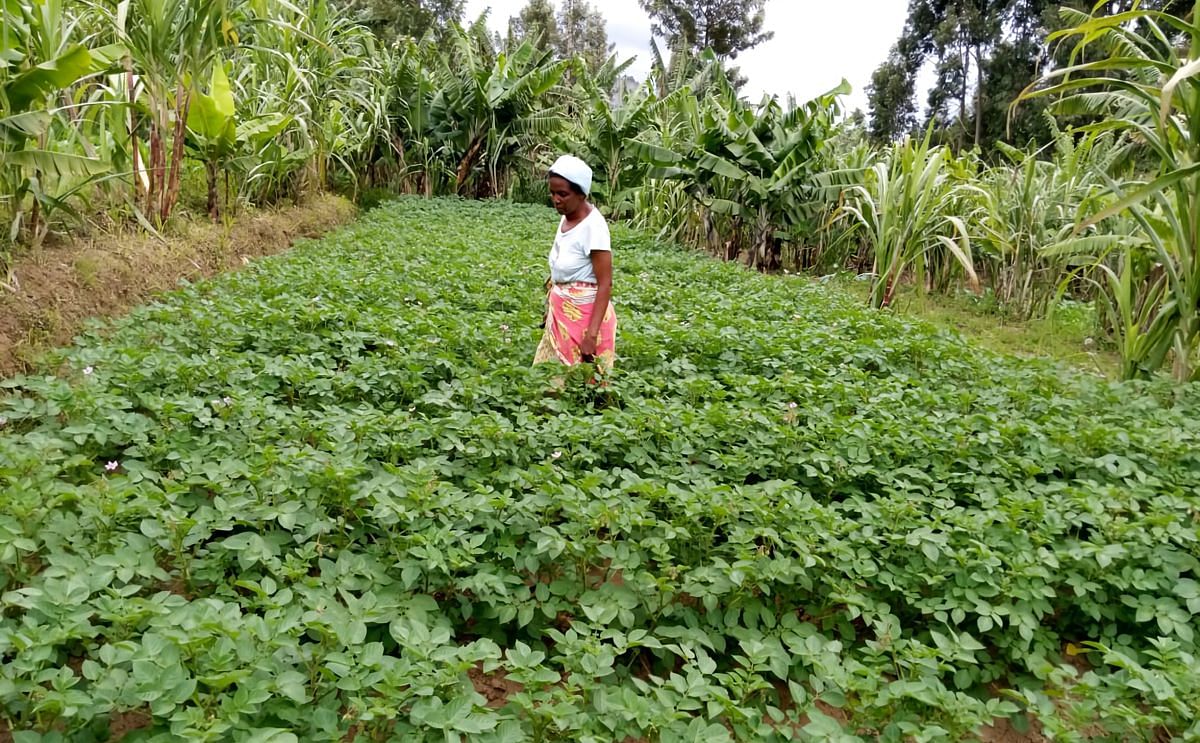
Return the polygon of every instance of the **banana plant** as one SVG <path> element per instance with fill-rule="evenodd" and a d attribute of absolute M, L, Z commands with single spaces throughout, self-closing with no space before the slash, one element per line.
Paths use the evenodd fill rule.
<path fill-rule="evenodd" d="M 528 41 L 509 51 L 496 52 L 492 47 L 482 18 L 468 29 L 457 28 L 453 36 L 454 54 L 442 56 L 440 76 L 445 86 L 435 93 L 430 103 L 430 116 L 439 124 L 435 136 L 454 159 L 455 191 L 465 194 L 471 181 L 476 180 L 474 191 L 477 195 L 491 195 L 497 192 L 501 175 L 521 152 L 532 146 L 537 139 L 546 139 L 561 123 L 561 112 L 545 101 L 547 94 L 557 86 L 572 63 L 568 60 L 553 60 L 551 52 L 540 50 Z"/>
<path fill-rule="evenodd" d="M 845 84 L 800 106 L 790 99 L 786 108 L 770 97 L 754 110 L 742 103 L 720 74 L 711 85 L 712 93 L 702 105 L 689 95 L 679 100 L 681 129 L 655 142 L 640 142 L 638 152 L 653 166 L 650 177 L 683 180 L 701 207 L 710 249 L 722 249 L 730 259 L 746 248 L 750 265 L 767 270 L 780 267 L 782 243 L 808 228 L 816 208 L 810 188 L 820 163 L 818 153 L 831 128 L 838 97 L 849 89 Z M 713 216 L 729 219 L 724 237 L 716 226 Z"/>
<path fill-rule="evenodd" d="M 431 109 L 433 99 L 442 86 L 441 66 L 433 63 L 432 52 L 414 40 L 407 40 L 400 49 L 387 84 L 398 92 L 392 102 L 394 109 L 390 140 L 397 159 L 397 177 L 401 191 L 423 194 L 428 197 L 446 190 L 453 181 L 454 173 L 437 136 L 438 122 Z"/>
<path fill-rule="evenodd" d="M 56 124 L 61 124 L 64 106 L 58 105 L 60 95 L 113 67 L 125 52 L 121 45 L 92 46 L 77 37 L 77 25 L 59 0 L 47 0 L 38 3 L 2 0 L 4 29 L 0 36 L 0 199 L 7 205 L 9 227 L 5 238 L 12 243 L 25 231 L 34 245 L 40 242 L 46 231 L 50 211 L 71 211 L 69 199 L 84 189 L 90 181 L 109 170 L 109 164 L 98 158 L 53 147 Z"/>
<path fill-rule="evenodd" d="M 637 155 L 637 138 L 653 124 L 661 111 L 674 105 L 679 97 L 691 94 L 688 88 L 678 89 L 660 98 L 649 80 L 631 91 L 622 91 L 617 97 L 612 94 L 613 82 L 633 63 L 633 58 L 619 64 L 613 56 L 597 75 L 590 74 L 584 65 L 579 65 L 578 77 L 582 109 L 576 125 L 562 134 L 560 149 L 577 153 L 593 166 L 597 173 L 593 188 L 598 198 L 615 214 L 626 214 L 631 211 L 633 190 L 643 185 L 648 171 L 648 163 Z"/>
<path fill-rule="evenodd" d="M 230 5 L 235 0 L 120 0 L 113 16 L 117 38 L 129 48 L 128 70 L 131 78 L 135 69 L 138 73 L 131 94 L 136 102 L 146 110 L 149 132 L 147 152 L 138 160 L 145 163 L 145 171 L 135 173 L 135 181 L 144 184 L 145 212 L 160 223 L 166 222 L 178 201 L 185 150 L 186 129 L 192 97 L 214 58 L 222 49 L 236 44 L 238 38 Z M 139 134 L 131 130 L 132 148 L 140 151 Z"/>
<path fill-rule="evenodd" d="M 187 124 L 189 137 L 188 143 L 205 165 L 208 185 L 207 207 L 210 217 L 215 221 L 219 219 L 218 180 L 220 174 L 225 171 L 232 159 L 247 149 L 256 149 L 262 142 L 273 138 L 288 125 L 290 118 L 278 112 L 268 113 L 238 121 L 234 95 L 223 64 L 213 64 L 209 93 L 194 93 Z"/>

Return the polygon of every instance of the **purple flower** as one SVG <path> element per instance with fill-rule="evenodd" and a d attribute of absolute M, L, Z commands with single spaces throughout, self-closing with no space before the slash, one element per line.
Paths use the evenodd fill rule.
<path fill-rule="evenodd" d="M 105 466 L 105 470 L 108 472 L 113 472 L 119 468 L 119 463 L 116 461 L 109 461 Z"/>

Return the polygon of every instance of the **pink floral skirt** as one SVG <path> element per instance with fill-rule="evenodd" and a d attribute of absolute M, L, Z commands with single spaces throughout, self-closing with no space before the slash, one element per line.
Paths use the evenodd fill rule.
<path fill-rule="evenodd" d="M 598 289 L 595 284 L 583 282 L 565 284 L 554 284 L 549 288 L 548 309 L 544 333 L 534 357 L 534 364 L 555 361 L 567 365 L 575 365 L 583 360 L 580 345 L 583 335 L 591 323 Z M 615 358 L 615 337 L 617 322 L 616 315 L 610 303 L 606 309 L 596 345 L 595 362 L 599 368 L 605 371 L 611 371 Z"/>

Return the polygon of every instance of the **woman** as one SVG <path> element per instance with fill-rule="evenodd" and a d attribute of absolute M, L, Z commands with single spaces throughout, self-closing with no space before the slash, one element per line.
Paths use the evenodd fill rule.
<path fill-rule="evenodd" d="M 611 306 L 612 274 L 611 240 L 607 223 L 599 211 L 588 200 L 593 172 L 581 159 L 571 156 L 561 156 L 550 168 L 547 181 L 554 207 L 562 216 L 549 257 L 551 274 L 545 330 L 533 363 L 556 361 L 568 365 L 594 361 L 603 372 L 611 371 L 615 357 L 616 316 Z"/>

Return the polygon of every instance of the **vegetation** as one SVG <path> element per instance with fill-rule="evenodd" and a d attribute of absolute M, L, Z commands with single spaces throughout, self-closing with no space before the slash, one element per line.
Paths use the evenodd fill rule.
<path fill-rule="evenodd" d="M 623 321 L 620 372 L 602 389 L 572 376 L 553 394 L 560 368 L 528 366 L 537 339 L 545 239 L 555 219 L 547 208 L 409 198 L 369 213 L 358 225 L 237 274 L 180 290 L 51 360 L 61 374 L 9 380 L 0 404 L 0 479 L 9 516 L 0 527 L 0 710 L 23 740 L 102 739 L 113 722 L 141 721 L 129 740 L 593 740 L 968 739 L 996 718 L 1033 719 L 1047 735 L 1138 740 L 1198 734 L 1196 533 L 1200 397 L 1167 382 L 1112 384 L 1050 366 L 1006 360 L 811 284 L 757 275 L 617 229 Z"/>
<path fill-rule="evenodd" d="M 772 38 L 773 32 L 764 30 L 766 0 L 639 0 L 639 4 L 653 19 L 655 33 L 667 39 L 672 48 L 683 48 L 696 54 L 709 49 L 721 58 L 736 58 L 737 54 Z"/>
<path fill-rule="evenodd" d="M 762 0 L 643 3 L 668 38 L 647 80 L 631 82 L 588 2 L 530 2 L 505 39 L 461 17 L 461 1 L 0 0 L 0 267 L 0 292 L 16 286 L 11 257 L 97 217 L 159 235 L 191 199 L 214 219 L 332 188 L 379 207 L 351 229 L 212 282 L 187 286 L 46 360 L 41 374 L 0 382 L 0 736 L 22 741 L 152 740 L 967 740 L 997 721 L 1065 740 L 1197 738 L 1200 478 L 1200 257 L 1197 252 L 1200 18 L 1194 3 L 913 2 L 909 26 L 875 85 L 872 128 L 840 111 L 844 85 L 808 101 L 745 100 L 726 62 L 765 38 Z M 540 205 L 546 165 L 567 150 L 595 166 L 595 199 L 613 220 L 620 259 L 621 365 L 606 386 L 587 385 L 588 369 L 531 368 L 551 213 Z M 1002 358 L 885 310 L 945 296 L 1009 322 L 1095 339 L 1095 353 L 1117 355 L 1121 383 L 1043 363 Z M 919 129 L 910 87 L 917 66 L 933 62 L 944 85 Z M 852 276 L 849 294 L 778 273 Z M 1004 109 L 1017 135 L 987 128 Z M 83 264 L 72 269 L 87 284 L 103 274 Z M 697 247 L 729 262 L 712 261 L 669 244 Z"/>
<path fill-rule="evenodd" d="M 550 49 L 555 51 L 560 59 L 580 58 L 593 73 L 602 68 L 612 52 L 607 36 L 604 17 L 585 0 L 564 0 L 557 16 L 549 0 L 530 0 L 517 17 L 509 19 L 509 45 L 513 46 L 515 42 L 529 40 L 540 49 Z"/>
<path fill-rule="evenodd" d="M 0 66 L 0 194 L 8 227 L 0 259 L 98 211 L 154 230 L 170 219 L 186 182 L 206 183 L 205 205 L 213 220 L 242 203 L 267 204 L 331 186 L 357 196 L 374 190 L 540 200 L 544 167 L 559 150 L 575 151 L 597 167 L 597 199 L 612 216 L 762 270 L 855 271 L 871 278 L 870 304 L 886 308 L 903 282 L 934 294 L 973 290 L 1015 321 L 1049 319 L 1068 302 L 1097 304 L 1095 340 L 1121 355 L 1121 377 L 1148 377 L 1168 368 L 1179 382 L 1194 378 L 1200 365 L 1200 275 L 1192 241 L 1197 156 L 1190 132 L 1196 118 L 1189 51 L 1200 38 L 1194 12 L 1183 4 L 1098 4 L 1095 13 L 1038 3 L 914 2 L 893 79 L 877 78 L 873 96 L 894 96 L 889 109 L 877 105 L 871 129 L 885 139 L 912 127 L 911 83 L 916 65 L 934 59 L 944 80 L 927 131 L 872 144 L 863 128 L 840 116 L 839 88 L 808 102 L 743 99 L 725 60 L 762 40 L 763 3 L 652 3 L 647 7 L 672 46 L 669 58 L 656 45 L 651 78 L 631 84 L 627 63 L 609 56 L 599 14 L 585 2 L 529 2 L 504 40 L 488 32 L 484 18 L 459 26 L 457 3 L 266 3 L 259 0 L 66 4 L 51 0 L 6 0 Z M 1013 146 L 979 123 L 1004 107 L 1035 137 L 1036 149 Z M 1044 81 L 1015 73 L 1021 48 L 1050 66 Z M 418 40 L 410 35 L 432 24 L 445 30 Z M 1014 107 L 1009 88 L 1026 90 Z"/>
<path fill-rule="evenodd" d="M 1052 137 L 1041 103 L 1031 102 L 1012 112 L 1008 106 L 1044 69 L 1065 64 L 1070 48 L 1054 43 L 1047 35 L 1067 26 L 1061 11 L 1122 13 L 1137 7 L 1187 16 L 1192 4 L 1184 0 L 994 0 L 910 0 L 906 26 L 885 62 L 875 71 L 869 91 L 872 137 L 881 142 L 918 132 L 916 89 L 918 76 L 927 69 L 934 79 L 925 102 L 925 123 L 935 122 L 941 140 L 958 148 L 972 147 L 991 153 L 998 142 L 1021 147 L 1046 144 Z"/>
<path fill-rule="evenodd" d="M 366 27 L 386 41 L 407 38 L 423 39 L 431 35 L 437 37 L 462 18 L 464 0 L 336 0 L 336 5 L 341 12 L 349 16 L 355 22 Z"/>

